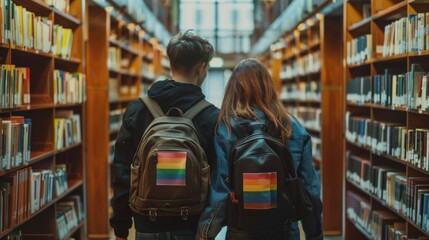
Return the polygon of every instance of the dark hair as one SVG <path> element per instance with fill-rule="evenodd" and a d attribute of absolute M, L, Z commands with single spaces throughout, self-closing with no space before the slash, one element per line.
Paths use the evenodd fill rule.
<path fill-rule="evenodd" d="M 230 117 L 235 116 L 250 119 L 256 119 L 258 118 L 253 108 L 261 109 L 266 115 L 269 120 L 273 122 L 276 127 L 280 129 L 282 138 L 285 139 L 290 138 L 292 130 L 290 119 L 288 114 L 284 108 L 282 103 L 279 99 L 272 79 L 266 67 L 259 61 L 255 59 L 245 59 L 238 64 L 232 73 L 227 84 L 223 101 L 220 111 L 218 124 L 223 121 L 230 132 Z M 286 122 L 286 127 L 282 124 Z"/>
<path fill-rule="evenodd" d="M 172 38 L 169 43 L 167 47 L 167 54 L 169 58 L 171 67 L 176 71 L 189 71 L 193 69 L 197 64 L 202 63 L 208 64 L 213 56 L 214 50 L 212 45 L 206 40 L 192 33 L 191 30 L 188 30 L 183 33 L 179 33 Z"/>

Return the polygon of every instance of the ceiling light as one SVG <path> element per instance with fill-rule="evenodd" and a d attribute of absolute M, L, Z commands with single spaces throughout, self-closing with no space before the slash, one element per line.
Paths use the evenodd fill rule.
<path fill-rule="evenodd" d="M 209 67 L 216 68 L 222 68 L 224 65 L 224 60 L 222 58 L 218 57 L 213 57 L 209 64 L 211 66 Z"/>

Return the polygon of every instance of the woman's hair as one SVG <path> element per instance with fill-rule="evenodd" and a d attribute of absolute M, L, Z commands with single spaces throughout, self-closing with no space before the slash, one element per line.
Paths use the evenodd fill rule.
<path fill-rule="evenodd" d="M 258 108 L 265 113 L 267 117 L 281 132 L 282 139 L 286 139 L 290 137 L 292 128 L 289 116 L 278 97 L 273 81 L 267 69 L 257 59 L 245 59 L 238 64 L 232 73 L 226 87 L 225 94 L 220 112 L 218 124 L 224 122 L 229 132 L 231 130 L 230 121 L 230 116 L 235 116 L 250 119 L 259 119 L 253 110 Z M 286 122 L 286 128 L 284 125 Z"/>

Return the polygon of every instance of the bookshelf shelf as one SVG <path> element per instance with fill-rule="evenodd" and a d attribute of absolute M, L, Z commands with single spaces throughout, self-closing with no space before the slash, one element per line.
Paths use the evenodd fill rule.
<path fill-rule="evenodd" d="M 136 56 L 140 56 L 141 54 L 141 52 L 132 48 L 128 46 L 123 43 L 119 42 L 118 40 L 109 38 L 109 43 L 115 46 L 120 48 L 125 51 Z"/>
<path fill-rule="evenodd" d="M 306 130 L 312 133 L 316 134 L 320 134 L 321 133 L 321 129 L 318 129 L 309 127 L 305 127 Z"/>
<path fill-rule="evenodd" d="M 414 227 L 422 233 L 427 237 L 429 237 L 429 233 L 425 231 L 419 226 L 412 221 L 408 221 L 408 223 Z"/>
<path fill-rule="evenodd" d="M 79 103 L 71 103 L 69 104 L 54 104 L 54 108 L 58 108 L 59 109 L 63 108 L 78 107 L 83 105 Z"/>
<path fill-rule="evenodd" d="M 72 185 L 64 193 L 57 197 L 56 197 L 51 201 L 32 214 L 26 219 L 20 223 L 15 226 L 11 229 L 5 231 L 0 234 L 0 238 L 2 238 L 6 236 L 14 230 L 14 229 L 19 227 L 23 225 L 36 216 L 43 212 L 68 195 L 78 188 L 84 185 L 82 180 L 77 181 L 73 181 L 69 180 L 69 185 Z"/>
<path fill-rule="evenodd" d="M 355 69 L 365 67 L 370 66 L 370 65 L 372 62 L 372 60 L 368 60 L 363 63 L 359 64 L 348 64 L 346 67 L 350 69 Z"/>
<path fill-rule="evenodd" d="M 70 238 L 73 234 L 74 234 L 81 228 L 85 225 L 85 220 L 84 220 L 80 222 L 77 226 L 70 230 L 68 234 L 61 239 L 63 240 Z"/>
<path fill-rule="evenodd" d="M 74 29 L 80 25 L 81 25 L 81 20 L 73 16 L 63 12 L 55 8 L 51 8 L 55 15 L 55 21 L 56 23 L 61 25 L 62 26 Z"/>
<path fill-rule="evenodd" d="M 321 160 L 320 156 L 313 156 L 313 160 L 319 163 L 321 162 Z"/>
<path fill-rule="evenodd" d="M 12 54 L 17 53 L 18 53 L 40 57 L 52 58 L 54 56 L 50 53 L 48 53 L 41 51 L 32 49 L 28 49 L 18 46 L 11 46 Z"/>
<path fill-rule="evenodd" d="M 402 60 L 407 60 L 408 54 L 398 54 L 400 55 L 396 55 L 385 57 L 379 57 L 374 59 L 373 58 L 371 62 L 375 64 L 386 64 L 388 62 L 392 62 Z"/>
<path fill-rule="evenodd" d="M 60 149 L 56 150 L 56 154 L 57 154 L 69 151 L 69 150 L 82 146 L 82 143 L 77 143 L 72 145 L 62 148 L 63 149 Z"/>
<path fill-rule="evenodd" d="M 109 103 L 113 104 L 114 103 L 123 103 L 130 102 L 136 99 L 136 97 L 120 97 L 122 98 L 115 99 L 111 99 L 110 98 Z"/>
<path fill-rule="evenodd" d="M 364 32 L 370 29 L 370 24 L 373 19 L 372 17 L 368 17 L 364 19 L 351 25 L 348 29 L 349 32 L 354 32 L 352 33 L 359 32 Z"/>
<path fill-rule="evenodd" d="M 26 168 L 39 162 L 45 159 L 54 155 L 54 151 L 40 152 L 35 152 L 34 150 L 34 154 L 32 151 L 31 155 L 31 159 L 28 164 L 15 167 L 5 171 L 0 171 L 0 177 L 3 176 L 10 174 L 22 169 Z"/>
<path fill-rule="evenodd" d="M 52 11 L 50 7 L 47 4 L 40 0 L 35 0 L 31 1 L 25 0 L 14 0 L 14 1 L 16 4 L 21 5 L 29 9 L 37 14 L 47 16 Z"/>
<path fill-rule="evenodd" d="M 54 56 L 55 61 L 62 62 L 60 63 L 67 64 L 72 64 L 74 65 L 81 64 L 81 60 L 77 58 L 72 57 L 70 58 L 63 58 L 59 56 Z"/>
<path fill-rule="evenodd" d="M 389 18 L 397 18 L 397 15 L 400 14 L 403 16 L 406 16 L 407 14 L 407 1 L 400 1 L 400 2 L 383 10 L 380 11 L 374 15 L 373 14 L 373 19 L 374 21 L 383 20 L 392 20 Z"/>
<path fill-rule="evenodd" d="M 346 219 L 351 223 L 355 225 L 358 230 L 368 239 L 372 239 L 371 235 L 362 227 L 357 223 L 353 220 L 347 217 Z"/>

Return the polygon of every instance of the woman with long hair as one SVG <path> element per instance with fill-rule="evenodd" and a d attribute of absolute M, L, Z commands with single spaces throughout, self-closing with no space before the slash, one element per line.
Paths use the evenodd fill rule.
<path fill-rule="evenodd" d="M 292 159 L 294 170 L 301 181 L 304 189 L 310 197 L 313 206 L 310 214 L 301 221 L 307 239 L 323 239 L 322 232 L 322 204 L 320 200 L 320 183 L 315 169 L 312 164 L 311 139 L 303 126 L 292 116 L 287 113 L 278 97 L 271 77 L 268 71 L 257 59 L 247 59 L 240 62 L 233 71 L 226 87 L 225 94 L 220 112 L 218 124 L 215 136 L 215 148 L 218 159 L 224 158 L 231 166 L 231 152 L 239 139 L 243 137 L 243 130 L 253 123 L 265 123 L 277 132 L 273 135 L 286 145 Z M 227 239 L 239 240 L 268 239 L 291 239 L 296 240 L 300 239 L 297 223 L 287 219 L 283 222 L 265 224 L 269 227 L 258 227 L 264 224 L 258 224 L 249 228 L 243 228 L 237 223 L 239 214 L 230 210 L 232 206 L 246 197 L 234 196 L 234 191 L 231 187 L 231 178 L 240 178 L 245 176 L 230 176 L 234 173 L 229 169 L 229 176 L 225 179 L 225 183 L 231 189 L 227 201 L 228 209 L 226 215 L 227 229 Z M 267 206 L 265 202 L 262 206 L 256 195 L 248 195 L 250 200 L 255 202 L 248 205 L 251 210 L 267 207 L 271 211 L 276 211 L 277 204 Z M 252 186 L 248 187 L 249 191 L 258 191 L 258 187 Z M 249 184 L 256 184 L 258 180 L 251 179 Z M 243 192 L 247 189 L 243 179 Z M 263 221 L 265 215 L 257 215 Z"/>

